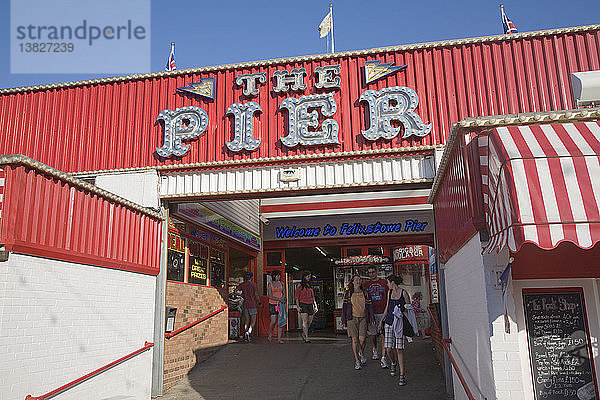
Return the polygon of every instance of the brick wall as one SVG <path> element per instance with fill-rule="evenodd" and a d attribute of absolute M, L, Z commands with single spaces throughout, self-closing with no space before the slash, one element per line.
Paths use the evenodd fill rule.
<path fill-rule="evenodd" d="M 165 339 L 164 372 L 164 379 L 163 390 L 167 390 L 181 379 L 198 363 L 203 361 L 221 346 L 227 343 L 228 329 L 228 315 L 225 311 L 169 339 Z M 222 297 L 215 288 L 167 281 L 166 306 L 177 308 L 175 330 L 195 321 L 208 314 L 226 305 Z"/>
<path fill-rule="evenodd" d="M 152 342 L 153 330 L 155 277 L 146 275 L 11 253 L 8 262 L 0 262 L 0 399 L 24 399 L 27 395 L 40 396 L 142 347 L 145 341 Z M 76 399 L 125 398 L 150 399 L 151 383 L 152 351 L 147 351 L 59 395 L 60 399 Z"/>

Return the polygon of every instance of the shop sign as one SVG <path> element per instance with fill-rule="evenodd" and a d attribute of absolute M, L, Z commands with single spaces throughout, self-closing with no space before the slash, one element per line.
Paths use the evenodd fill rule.
<path fill-rule="evenodd" d="M 187 230 L 187 225 L 183 222 L 171 217 L 169 219 L 168 225 L 169 229 L 171 229 L 177 231 L 181 233 L 185 233 Z"/>
<path fill-rule="evenodd" d="M 196 227 L 191 227 L 190 232 L 191 236 L 204 241 L 206 242 L 210 242 L 211 236 L 209 232 L 195 228 Z"/>
<path fill-rule="evenodd" d="M 168 232 L 167 245 L 167 279 L 170 280 L 182 282 L 184 281 L 185 253 L 186 244 L 184 238 L 172 232 Z"/>
<path fill-rule="evenodd" d="M 418 245 L 410 245 L 406 246 L 395 248 L 393 252 L 393 256 L 394 262 L 400 262 L 402 263 L 419 261 L 420 262 L 427 262 L 429 255 L 428 250 L 428 246 Z"/>
<path fill-rule="evenodd" d="M 283 182 L 294 182 L 300 180 L 300 172 L 299 168 L 287 168 L 289 169 L 285 169 L 281 170 L 280 175 L 280 181 Z"/>
<path fill-rule="evenodd" d="M 265 240 L 325 239 L 336 238 L 358 238 L 384 236 L 407 235 L 433 233 L 432 217 L 430 212 L 408 213 L 365 214 L 345 215 L 337 215 L 329 217 L 324 221 L 324 216 L 273 219 L 264 227 L 263 236 Z"/>
<path fill-rule="evenodd" d="M 189 273 L 188 282 L 191 283 L 203 285 L 206 285 L 207 281 L 207 260 L 198 258 L 190 254 L 189 261 Z"/>
<path fill-rule="evenodd" d="M 434 303 L 439 303 L 439 297 L 438 278 L 438 274 L 431 274 L 430 277 L 430 284 L 431 302 Z"/>
<path fill-rule="evenodd" d="M 366 236 L 381 233 L 390 233 L 419 232 L 424 231 L 428 223 L 416 220 L 408 219 L 403 222 L 399 222 L 388 224 L 382 223 L 378 221 L 372 224 L 366 225 L 359 223 L 343 223 L 340 225 L 333 225 L 327 224 L 320 226 L 297 227 L 296 225 L 291 226 L 280 226 L 275 228 L 276 232 L 277 238 L 291 238 L 322 237 L 335 236 L 339 229 L 339 235 L 354 236 Z"/>
<path fill-rule="evenodd" d="M 314 87 L 318 93 L 287 97 L 280 104 L 277 111 L 286 109 L 287 119 L 287 133 L 278 139 L 284 147 L 331 145 L 341 144 L 338 137 L 340 117 L 337 113 L 338 107 L 332 91 L 341 89 L 341 66 L 336 64 L 316 68 L 314 74 Z M 381 139 L 390 140 L 398 136 L 403 126 L 403 139 L 412 136 L 423 137 L 431 133 L 431 124 L 425 124 L 415 111 L 419 102 L 416 92 L 410 87 L 397 86 L 384 88 L 378 91 L 370 89 L 362 91 L 357 103 L 365 104 L 368 116 L 368 129 L 360 131 L 365 140 L 374 141 Z M 181 141 L 197 138 L 205 132 L 209 124 L 209 115 L 206 110 L 196 106 L 186 106 L 175 110 L 165 109 L 160 112 L 157 119 L 164 122 L 163 146 L 155 150 L 160 157 L 181 157 L 187 153 L 190 146 Z M 233 140 L 223 144 L 232 152 L 246 151 L 251 152 L 257 150 L 261 142 L 261 121 L 263 110 L 259 102 L 249 101 L 244 103 L 233 103 L 227 107 L 225 114 L 232 116 Z M 272 92 L 283 93 L 289 92 L 302 93 L 309 88 L 306 82 L 307 72 L 305 68 L 297 68 L 290 70 L 276 70 L 268 80 L 265 72 L 236 75 L 235 83 L 243 88 L 243 95 L 245 99 L 260 95 L 257 86 L 273 83 Z M 376 61 L 366 62 L 364 68 L 366 85 L 390 73 L 399 71 L 405 68 L 394 66 L 390 63 L 382 64 Z M 177 89 L 211 98 L 214 97 L 215 79 L 211 78 L 198 83 L 192 83 L 187 87 Z M 256 128 L 254 122 L 256 118 L 259 122 Z"/>
<path fill-rule="evenodd" d="M 376 255 L 362 255 L 358 256 L 351 256 L 343 259 L 335 260 L 335 264 L 339 266 L 357 265 L 372 264 L 378 264 L 385 263 L 389 262 L 389 258 L 387 257 Z"/>
<path fill-rule="evenodd" d="M 261 239 L 256 235 L 248 231 L 207 208 L 195 203 L 185 203 L 177 205 L 177 213 L 188 218 L 196 223 L 201 224 L 213 229 L 226 236 L 241 242 L 256 249 L 261 249 Z"/>
<path fill-rule="evenodd" d="M 176 234 L 169 232 L 168 235 L 167 249 L 177 251 L 175 252 L 185 253 L 185 240 L 180 236 Z"/>

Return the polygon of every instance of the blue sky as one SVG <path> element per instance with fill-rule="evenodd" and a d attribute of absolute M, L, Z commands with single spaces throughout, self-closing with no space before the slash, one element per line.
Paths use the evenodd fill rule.
<path fill-rule="evenodd" d="M 151 0 L 151 72 L 163 70 L 170 50 L 170 41 L 176 42 L 176 62 L 179 69 L 321 53 L 326 51 L 325 39 L 318 38 L 317 26 L 328 11 L 330 1 L 311 0 L 278 2 L 262 0 L 246 1 L 203 1 L 183 0 L 170 2 Z M 339 0 L 334 2 L 335 50 L 341 51 L 501 34 L 502 28 L 500 17 L 499 2 L 486 0 L 449 2 L 442 0 L 415 1 L 378 1 Z M 506 12 L 521 32 L 600 23 L 600 1 L 511 0 L 504 2 Z M 79 74 L 10 74 L 10 1 L 4 0 L 0 8 L 4 34 L 0 41 L 0 50 L 4 56 L 0 61 L 0 88 L 16 87 L 103 77 L 109 75 Z"/>

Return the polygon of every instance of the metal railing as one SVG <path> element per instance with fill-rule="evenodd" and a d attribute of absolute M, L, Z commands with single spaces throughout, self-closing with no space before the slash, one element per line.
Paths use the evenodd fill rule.
<path fill-rule="evenodd" d="M 149 349 L 154 346 L 154 343 L 148 342 L 146 341 L 143 347 L 102 367 L 95 370 L 58 388 L 52 391 L 47 393 L 40 396 L 27 395 L 24 400 L 42 400 L 49 399 L 91 378 L 98 375 L 119 364 Z"/>
<path fill-rule="evenodd" d="M 224 305 L 219 309 L 193 322 L 185 326 L 174 331 L 169 333 L 165 333 L 165 338 L 169 339 L 186 330 L 220 313 L 226 309 L 228 307 Z"/>
<path fill-rule="evenodd" d="M 442 338 L 441 341 L 442 346 L 447 354 L 452 366 L 454 369 L 465 392 L 469 400 L 476 400 L 469 388 L 455 360 L 453 356 L 450 351 L 448 344 L 452 343 L 452 339 L 448 338 L 446 339 Z M 437 320 L 429 308 L 428 311 L 430 318 L 434 325 L 436 330 L 441 331 L 441 329 L 439 326 Z M 484 400 L 488 399 L 484 397 Z"/>
<path fill-rule="evenodd" d="M 451 338 L 441 340 L 442 345 L 448 356 L 450 361 L 469 400 L 476 400 L 469 388 L 462 374 L 459 369 L 457 364 L 449 349 L 448 344 L 452 343 Z M 484 400 L 488 400 L 485 397 Z"/>

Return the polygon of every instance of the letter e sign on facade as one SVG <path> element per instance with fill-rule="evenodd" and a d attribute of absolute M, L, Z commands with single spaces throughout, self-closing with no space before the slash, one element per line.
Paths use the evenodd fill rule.
<path fill-rule="evenodd" d="M 280 132 L 278 140 L 283 147 L 292 148 L 299 146 L 340 146 L 340 121 L 342 117 L 338 112 L 338 105 L 334 96 L 335 92 L 343 89 L 340 64 L 315 67 L 313 76 L 309 77 L 305 68 L 275 70 L 269 78 L 266 72 L 237 74 L 234 84 L 244 90 L 239 102 L 231 104 L 227 107 L 225 114 L 231 121 L 231 141 L 213 144 L 217 146 L 224 146 L 231 152 L 252 152 L 258 149 L 263 139 L 261 134 L 262 120 L 268 104 L 265 99 L 261 105 L 260 94 L 265 85 L 271 85 L 271 97 L 288 93 L 292 94 L 280 102 L 277 110 L 285 119 L 284 132 Z M 412 136 L 419 138 L 431 134 L 431 124 L 425 124 L 415 110 L 419 103 L 417 94 L 411 87 L 395 86 L 378 90 L 365 89 L 358 99 L 351 99 L 352 104 L 366 105 L 367 116 L 366 125 L 359 133 L 368 141 L 396 139 L 403 127 L 402 139 Z M 183 156 L 188 152 L 191 144 L 183 144 L 182 141 L 195 139 L 207 130 L 209 123 L 209 112 L 198 106 L 188 106 L 173 110 L 167 109 L 160 112 L 157 119 L 164 121 L 163 147 L 156 148 L 156 153 L 163 158 Z M 379 61 L 366 61 L 364 68 L 364 82 L 366 86 L 387 76 L 404 70 L 407 66 L 395 66 L 391 63 L 383 64 Z M 177 89 L 214 100 L 216 83 L 213 77 Z M 243 100 L 259 96 L 252 102 Z M 310 87 L 306 81 L 315 82 Z"/>

